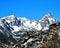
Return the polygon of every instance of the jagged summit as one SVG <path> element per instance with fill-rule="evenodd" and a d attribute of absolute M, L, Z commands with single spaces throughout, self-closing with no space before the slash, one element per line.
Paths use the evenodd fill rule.
<path fill-rule="evenodd" d="M 46 16 L 48 16 L 53 17 L 51 13 L 50 12 L 45 15 Z"/>
<path fill-rule="evenodd" d="M 49 13 L 45 15 L 44 16 L 41 21 L 43 22 L 47 22 L 48 24 L 57 23 L 58 21 L 53 17 L 51 13 Z"/>
<path fill-rule="evenodd" d="M 24 17 L 24 18 L 18 18 L 15 15 L 10 15 L 11 16 L 3 17 L 3 18 L 1 18 L 1 20 L 4 20 L 3 23 L 0 23 L 0 26 L 2 24 L 4 25 L 4 27 L 7 26 L 8 28 L 10 28 L 11 32 L 19 31 L 19 30 L 22 30 L 22 31 L 25 30 L 25 31 L 30 31 L 30 30 L 38 30 L 39 32 L 40 30 L 45 30 L 48 29 L 50 24 L 57 23 L 58 21 L 52 16 L 51 13 L 46 14 L 41 20 L 37 21 L 36 20 L 30 20 Z M 2 21 L 1 22 L 2 22 Z"/>

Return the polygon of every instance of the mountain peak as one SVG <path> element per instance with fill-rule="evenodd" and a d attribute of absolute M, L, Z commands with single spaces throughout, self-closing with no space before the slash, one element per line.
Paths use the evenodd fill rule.
<path fill-rule="evenodd" d="M 8 18 L 6 17 L 10 18 L 16 18 L 16 16 L 15 15 L 12 15 L 5 17 Z"/>
<path fill-rule="evenodd" d="M 13 14 L 9 16 L 15 17 L 15 15 Z"/>
<path fill-rule="evenodd" d="M 53 17 L 51 13 L 50 12 L 46 14 L 45 13 L 44 17 Z"/>
<path fill-rule="evenodd" d="M 16 20 L 17 19 L 15 15 L 9 15 L 11 16 L 6 16 L 5 19 L 8 20 Z"/>
<path fill-rule="evenodd" d="M 18 18 L 14 15 L 11 15 L 4 18 L 5 21 L 3 22 L 5 26 L 6 25 L 7 26 L 6 22 L 7 23 L 8 23 L 9 28 L 13 28 L 12 32 L 13 31 L 17 30 L 18 29 L 18 31 L 21 30 L 27 30 L 25 31 L 33 30 L 34 29 L 39 31 L 43 29 L 45 29 L 43 30 L 48 29 L 49 25 L 52 24 L 56 23 L 58 21 L 50 14 L 52 13 L 49 13 L 45 15 L 42 19 L 43 20 L 37 21 L 33 21 L 28 19 L 24 17 L 22 18 Z M 3 19 L 2 18 L 2 20 L 3 20 Z M 47 28 L 45 28 L 45 27 L 46 27 Z M 17 28 L 17 29 L 16 29 L 16 28 Z"/>
<path fill-rule="evenodd" d="M 49 24 L 57 23 L 58 21 L 53 17 L 51 13 L 49 13 L 45 15 L 44 16 L 41 21 L 42 22 Z"/>
<path fill-rule="evenodd" d="M 52 15 L 50 12 L 46 14 L 49 16 L 53 16 Z"/>

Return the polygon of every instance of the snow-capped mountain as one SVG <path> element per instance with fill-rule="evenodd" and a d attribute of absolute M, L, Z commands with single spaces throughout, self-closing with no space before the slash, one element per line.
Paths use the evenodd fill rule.
<path fill-rule="evenodd" d="M 59 22 L 49 13 L 45 15 L 42 19 L 38 21 L 34 20 L 30 20 L 24 17 L 22 18 L 18 18 L 14 15 L 7 16 L 2 18 L 0 18 L 0 26 L 1 26 L 7 29 L 8 31 L 12 32 L 21 31 L 19 30 L 23 31 L 24 29 L 24 31 L 37 30 L 37 31 L 44 30 L 42 31 L 49 29 L 49 25 L 55 23 Z"/>
<path fill-rule="evenodd" d="M 8 45 L 9 46 L 9 45 L 12 45 L 11 48 L 36 48 L 37 45 L 40 45 L 40 46 L 43 45 L 43 43 L 47 42 L 47 41 L 49 38 L 52 38 L 52 36 L 53 34 L 50 33 L 55 32 L 55 33 L 59 31 L 60 32 L 60 22 L 57 21 L 52 15 L 49 13 L 43 16 L 43 18 L 40 20 L 37 21 L 36 20 L 30 20 L 24 17 L 22 18 L 20 17 L 20 18 L 18 18 L 15 15 L 6 16 L 6 17 L 0 18 L 0 45 L 1 45 L 0 47 L 3 46 L 1 45 L 2 43 Z M 40 45 L 40 44 L 42 44 Z M 5 48 L 5 47 L 4 47 Z"/>
<path fill-rule="evenodd" d="M 41 20 L 39 20 L 41 24 L 41 26 L 44 28 L 41 30 L 45 30 L 49 28 L 49 25 L 59 22 L 50 14 L 52 13 L 49 13 L 45 15 L 44 16 Z"/>

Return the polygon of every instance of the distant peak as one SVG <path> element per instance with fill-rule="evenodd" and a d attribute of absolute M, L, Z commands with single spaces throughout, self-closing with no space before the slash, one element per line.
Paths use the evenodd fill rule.
<path fill-rule="evenodd" d="M 9 28 L 13 28 L 11 29 L 11 32 L 13 32 L 17 30 L 19 31 L 19 30 L 25 30 L 28 31 L 33 29 L 39 30 L 39 31 L 44 29 L 45 30 L 45 29 L 48 29 L 50 24 L 54 24 L 54 23 L 57 23 L 57 20 L 51 14 L 50 12 L 48 13 L 46 15 L 44 15 L 44 17 L 40 20 L 39 21 L 31 20 L 24 17 L 18 17 L 17 19 L 16 15 L 13 14 L 13 15 L 9 15 L 9 16 L 4 17 L 2 20 L 0 20 L 0 23 L 3 24 L 1 26 L 6 25 L 7 26 L 8 25 L 9 26 Z M 45 28 L 46 26 L 47 28 Z M 3 20 L 3 19 L 5 19 Z M 5 20 L 5 21 L 4 21 Z M 1 22 L 2 22 L 2 23 Z M 8 23 L 8 24 L 7 24 Z M 5 26 L 4 26 L 5 27 Z"/>
<path fill-rule="evenodd" d="M 51 16 L 49 15 L 51 15 L 50 11 L 47 15 Z"/>
<path fill-rule="evenodd" d="M 45 15 L 45 16 L 49 17 L 53 17 L 51 13 L 50 12 Z"/>
<path fill-rule="evenodd" d="M 50 12 L 46 14 L 45 14 L 42 19 L 42 20 L 46 18 L 54 18 Z"/>
<path fill-rule="evenodd" d="M 13 13 L 13 15 L 8 16 L 4 17 L 10 19 L 12 18 L 16 19 L 16 17 Z"/>
<path fill-rule="evenodd" d="M 13 17 L 14 18 L 15 17 L 16 19 L 16 16 L 14 14 L 7 17 Z"/>
<path fill-rule="evenodd" d="M 13 17 L 16 15 L 12 14 L 14 15 L 9 15 Z"/>
<path fill-rule="evenodd" d="M 28 19 L 25 17 L 19 19 L 26 20 Z"/>
<path fill-rule="evenodd" d="M 41 20 L 38 21 L 51 25 L 49 24 L 51 24 L 59 22 L 54 18 L 50 12 L 46 14 L 46 16 L 45 14 Z"/>

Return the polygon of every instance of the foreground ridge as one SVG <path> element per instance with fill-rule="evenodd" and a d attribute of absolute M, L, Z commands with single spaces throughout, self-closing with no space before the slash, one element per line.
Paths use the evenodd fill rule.
<path fill-rule="evenodd" d="M 0 47 L 2 48 L 3 47 L 4 48 L 4 46 L 6 46 L 6 48 L 10 48 L 11 47 L 11 48 L 50 48 L 51 47 L 51 48 L 60 48 L 60 22 L 59 23 L 52 24 L 49 26 L 49 30 L 45 30 L 45 31 L 30 31 L 30 32 L 26 32 L 26 33 L 24 33 L 24 35 L 22 35 L 21 34 L 19 35 L 19 32 L 21 32 L 21 31 L 17 32 L 18 34 L 15 35 L 18 37 L 18 36 L 20 36 L 20 38 L 16 38 L 19 39 L 16 43 L 11 44 L 11 41 L 10 44 L 5 44 L 4 42 L 1 42 L 1 44 Z M 8 40 L 8 39 L 7 39 Z M 3 41 L 3 40 L 2 41 Z"/>

